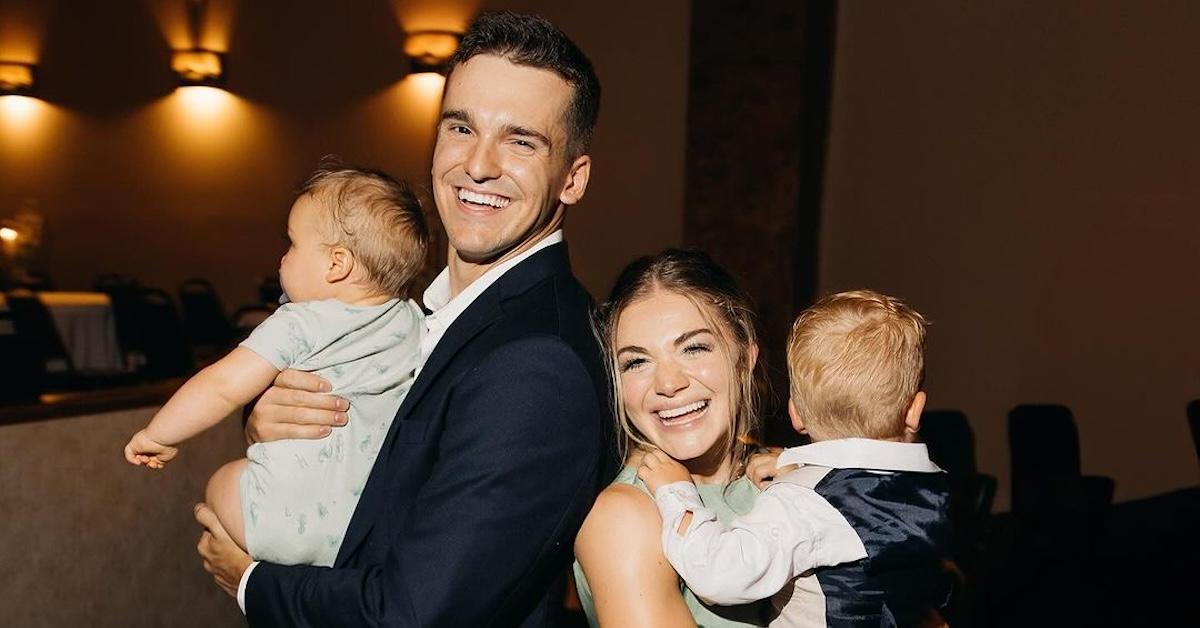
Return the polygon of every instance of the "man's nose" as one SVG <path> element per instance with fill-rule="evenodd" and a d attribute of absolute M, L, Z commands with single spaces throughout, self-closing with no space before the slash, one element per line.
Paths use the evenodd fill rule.
<path fill-rule="evenodd" d="M 464 165 L 466 174 L 476 182 L 482 182 L 500 177 L 500 169 L 496 147 L 489 141 L 483 140 L 474 143 Z"/>
<path fill-rule="evenodd" d="M 688 387 L 688 379 L 683 369 L 675 361 L 665 360 L 658 365 L 655 372 L 655 390 L 659 395 L 671 397 Z"/>

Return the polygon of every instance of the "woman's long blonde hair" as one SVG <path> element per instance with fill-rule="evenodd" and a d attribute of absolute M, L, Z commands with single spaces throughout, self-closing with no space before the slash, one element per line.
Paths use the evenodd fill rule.
<path fill-rule="evenodd" d="M 641 257 L 630 263 L 620 274 L 608 299 L 597 311 L 595 329 L 605 353 L 612 390 L 613 412 L 624 438 L 618 438 L 620 458 L 624 461 L 632 447 L 654 447 L 633 425 L 623 404 L 619 372 L 616 357 L 616 330 L 621 314 L 631 304 L 660 290 L 684 296 L 694 303 L 702 315 L 716 331 L 732 359 L 731 369 L 737 386 L 731 392 L 732 408 L 726 445 L 728 458 L 732 463 L 733 479 L 741 475 L 758 439 L 760 424 L 758 409 L 763 371 L 754 355 L 758 340 L 751 301 L 732 276 L 703 252 L 692 250 L 668 249 L 656 255 Z"/>

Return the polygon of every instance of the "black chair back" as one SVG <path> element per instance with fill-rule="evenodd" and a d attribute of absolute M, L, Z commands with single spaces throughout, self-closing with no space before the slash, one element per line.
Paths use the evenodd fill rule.
<path fill-rule="evenodd" d="M 1016 406 L 1009 414 L 1008 426 L 1010 446 L 1012 481 L 1012 507 L 1014 513 L 1023 512 L 1037 508 L 1049 485 L 1057 478 L 1078 478 L 1081 474 L 1080 450 L 1077 427 L 1070 409 L 1065 406 L 1052 404 L 1029 404 Z"/>
<path fill-rule="evenodd" d="M 193 347 L 215 352 L 225 348 L 235 338 L 235 331 L 225 313 L 214 287 L 209 281 L 202 279 L 188 279 L 179 286 L 180 303 L 182 307 L 184 327 L 187 336 Z"/>
<path fill-rule="evenodd" d="M 127 366 L 139 365 L 144 362 L 144 350 L 139 319 L 139 312 L 141 297 L 141 286 L 137 281 L 127 276 L 118 274 L 105 274 L 97 277 L 93 285 L 94 289 L 107 295 L 111 302 L 119 346 Z"/>
<path fill-rule="evenodd" d="M 42 368 L 36 344 L 17 332 L 9 309 L 5 307 L 0 309 L 0 367 L 0 403 L 29 403 L 36 402 L 43 387 Z"/>
<path fill-rule="evenodd" d="M 62 340 L 49 311 L 34 292 L 23 290 L 17 290 L 7 293 L 6 300 L 12 321 L 17 333 L 31 343 L 45 373 L 49 375 L 60 375 L 73 374 L 75 370 L 71 357 Z"/>
<path fill-rule="evenodd" d="M 192 355 L 176 310 L 169 294 L 163 290 L 150 288 L 143 288 L 140 293 L 138 316 L 146 362 L 142 369 L 142 373 L 151 378 L 161 378 L 180 377 L 189 374 L 194 365 Z"/>

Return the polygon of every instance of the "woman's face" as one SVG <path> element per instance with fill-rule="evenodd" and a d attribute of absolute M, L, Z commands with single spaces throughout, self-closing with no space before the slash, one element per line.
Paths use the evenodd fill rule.
<path fill-rule="evenodd" d="M 733 410 L 731 392 L 733 356 L 729 355 L 720 337 L 693 302 L 680 294 L 658 290 L 628 305 L 619 316 L 616 332 L 616 362 L 621 385 L 621 400 L 630 419 L 643 436 L 673 458 L 683 461 L 698 458 L 726 444 Z"/>

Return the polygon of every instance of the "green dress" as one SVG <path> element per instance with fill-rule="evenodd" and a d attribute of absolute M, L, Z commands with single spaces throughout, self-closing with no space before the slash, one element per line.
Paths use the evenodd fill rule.
<path fill-rule="evenodd" d="M 680 588 L 687 606 L 700 628 L 734 628 L 766 625 L 767 604 L 763 602 L 736 606 L 712 606 L 702 603 L 680 580 Z M 713 510 L 722 523 L 727 523 L 737 516 L 749 512 L 760 491 L 747 478 L 743 477 L 728 485 L 697 485 L 703 503 Z M 591 626 L 598 626 L 592 594 L 577 560 L 572 567 L 582 607 Z M 629 484 L 649 494 L 645 484 L 636 477 L 636 469 L 625 467 L 618 475 L 613 483 Z"/>

